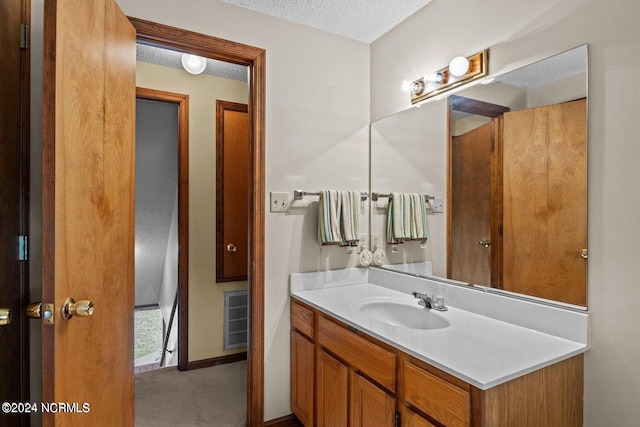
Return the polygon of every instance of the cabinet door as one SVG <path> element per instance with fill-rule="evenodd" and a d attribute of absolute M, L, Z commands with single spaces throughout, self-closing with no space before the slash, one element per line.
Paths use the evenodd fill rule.
<path fill-rule="evenodd" d="M 395 417 L 396 399 L 362 376 L 352 371 L 351 372 L 351 391 L 350 395 L 351 403 L 350 409 L 351 415 L 351 427 L 395 427 Z"/>
<path fill-rule="evenodd" d="M 400 411 L 401 427 L 436 427 L 436 426 L 418 414 L 407 408 L 401 405 L 399 409 Z"/>
<path fill-rule="evenodd" d="M 311 427 L 313 424 L 313 402 L 314 380 L 314 352 L 315 348 L 314 344 L 296 331 L 292 331 L 291 336 L 291 409 L 305 427 Z"/>
<path fill-rule="evenodd" d="M 317 373 L 316 378 L 317 386 L 317 427 L 346 427 L 348 418 L 347 406 L 348 400 L 348 368 L 343 364 L 322 350 L 318 350 L 317 357 Z"/>

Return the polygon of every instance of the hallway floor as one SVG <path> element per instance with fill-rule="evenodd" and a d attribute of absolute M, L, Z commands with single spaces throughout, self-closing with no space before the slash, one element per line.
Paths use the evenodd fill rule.
<path fill-rule="evenodd" d="M 136 427 L 197 426 L 220 427 L 242 427 L 246 425 L 247 364 L 246 360 L 212 367 L 180 372 L 174 367 L 135 374 L 135 393 Z"/>

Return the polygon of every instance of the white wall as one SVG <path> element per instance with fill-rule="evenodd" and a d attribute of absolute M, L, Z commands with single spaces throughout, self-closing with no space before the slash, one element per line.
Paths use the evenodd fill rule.
<path fill-rule="evenodd" d="M 147 0 L 116 0 L 124 12 L 128 15 L 263 48 L 267 51 L 266 90 L 266 205 L 269 191 L 317 190 L 323 188 L 368 190 L 369 60 L 369 46 L 364 44 L 212 0 L 194 0 L 187 3 L 176 0 L 157 0 L 151 6 Z M 265 330 L 265 421 L 291 414 L 289 402 L 289 326 L 288 275 L 293 272 L 356 266 L 356 256 L 348 256 L 343 248 L 319 248 L 315 242 L 316 202 L 309 208 L 303 207 L 317 199 L 310 197 L 285 214 L 266 213 Z M 369 227 L 363 216 L 363 231 Z"/>
<path fill-rule="evenodd" d="M 636 22 L 640 12 L 640 3 L 635 0 L 619 0 L 615 4 L 590 0 L 502 0 L 482 1 L 460 0 L 435 0 L 371 46 L 371 116 L 375 120 L 409 107 L 408 96 L 398 90 L 401 81 L 414 79 L 430 70 L 442 68 L 452 56 L 472 54 L 486 47 L 490 48 L 490 73 L 498 73 L 585 43 L 589 43 L 589 231 L 588 304 L 592 319 L 592 348 L 585 356 L 585 426 L 628 426 L 637 424 L 640 414 L 637 398 L 640 394 L 640 342 L 637 338 L 637 326 L 640 321 L 640 288 L 637 284 L 640 271 L 637 255 L 640 251 L 640 193 L 637 189 L 640 173 L 637 163 L 640 156 L 640 122 L 637 118 L 640 87 L 637 80 L 640 73 L 640 28 Z M 459 25 L 451 25 L 454 18 Z"/>

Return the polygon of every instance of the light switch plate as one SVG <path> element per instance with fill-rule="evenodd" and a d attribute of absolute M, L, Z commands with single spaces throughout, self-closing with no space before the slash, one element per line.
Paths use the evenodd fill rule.
<path fill-rule="evenodd" d="M 288 210 L 290 203 L 290 194 L 287 192 L 270 192 L 270 212 L 285 212 Z"/>
<path fill-rule="evenodd" d="M 435 197 L 431 202 L 432 209 L 433 213 L 443 213 L 444 211 L 444 198 L 442 197 Z"/>

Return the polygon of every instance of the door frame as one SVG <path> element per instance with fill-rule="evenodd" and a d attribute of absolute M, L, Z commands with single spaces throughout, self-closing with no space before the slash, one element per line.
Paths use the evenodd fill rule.
<path fill-rule="evenodd" d="M 249 275 L 248 279 L 249 307 L 249 324 L 247 390 L 247 426 L 262 426 L 264 418 L 264 259 L 265 203 L 264 199 L 265 185 L 265 115 L 266 51 L 263 49 L 140 19 L 129 16 L 130 21 L 136 30 L 138 42 L 247 66 L 249 71 L 250 170 L 249 187 Z"/>
<path fill-rule="evenodd" d="M 492 181 L 491 187 L 491 204 L 492 208 L 491 219 L 491 287 L 502 289 L 502 184 L 502 114 L 511 111 L 509 107 L 502 106 L 457 95 L 449 95 L 448 100 L 447 117 L 447 204 L 450 208 L 447 211 L 446 229 L 447 241 L 446 245 L 447 249 L 446 261 L 447 269 L 447 277 L 451 278 L 453 249 L 452 234 L 452 176 L 453 172 L 452 159 L 454 131 L 453 126 L 453 110 L 474 115 L 494 118 L 494 124 L 492 150 L 493 152 L 491 177 Z"/>
<path fill-rule="evenodd" d="M 178 229 L 178 244 L 180 248 L 178 258 L 178 299 L 181 303 L 178 307 L 178 370 L 187 370 L 188 360 L 188 269 L 189 253 L 188 249 L 189 203 L 189 128 L 188 124 L 189 112 L 189 95 L 141 87 L 136 87 L 136 98 L 172 103 L 178 105 Z"/>

